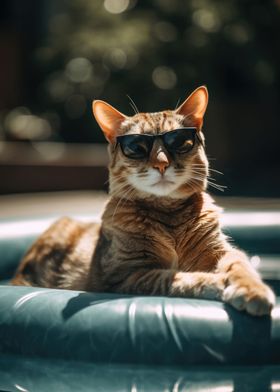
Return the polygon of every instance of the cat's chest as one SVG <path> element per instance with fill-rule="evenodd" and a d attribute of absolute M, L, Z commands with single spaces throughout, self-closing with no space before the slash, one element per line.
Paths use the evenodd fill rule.
<path fill-rule="evenodd" d="M 168 222 L 150 219 L 148 224 L 146 224 L 146 230 L 145 230 L 147 246 L 151 249 L 152 247 L 154 253 L 160 260 L 165 262 L 166 266 L 173 269 L 181 269 L 181 267 L 187 258 L 188 254 L 191 254 L 193 246 L 192 242 L 194 239 L 194 233 L 188 222 L 179 217 L 171 218 L 167 221 Z"/>
<path fill-rule="evenodd" d="M 164 213 L 155 209 L 143 209 L 139 208 L 137 211 L 127 209 L 118 220 L 112 228 L 111 221 L 107 219 L 106 229 L 112 233 L 112 238 L 118 239 L 111 244 L 116 244 L 120 243 L 122 248 L 124 246 L 152 260 L 156 260 L 164 268 L 174 269 L 178 270 L 182 269 L 182 265 L 188 257 L 188 255 L 193 247 L 192 243 L 193 237 L 192 225 L 194 220 L 193 216 L 189 219 L 190 214 L 183 211 L 179 213 L 172 212 Z"/>

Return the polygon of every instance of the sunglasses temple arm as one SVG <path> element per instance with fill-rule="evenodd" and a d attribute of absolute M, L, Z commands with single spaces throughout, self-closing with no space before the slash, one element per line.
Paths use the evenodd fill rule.
<path fill-rule="evenodd" d="M 197 139 L 204 149 L 205 149 L 205 144 L 199 135 L 197 131 L 196 133 L 196 137 Z"/>

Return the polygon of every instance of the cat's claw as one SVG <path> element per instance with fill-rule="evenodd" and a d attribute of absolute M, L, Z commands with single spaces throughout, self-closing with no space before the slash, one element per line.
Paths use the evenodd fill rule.
<path fill-rule="evenodd" d="M 269 315 L 275 303 L 275 296 L 271 289 L 266 285 L 261 282 L 255 282 L 248 285 L 243 285 L 239 283 L 233 282 L 226 287 L 223 293 L 223 301 L 230 304 L 238 310 L 244 310 L 248 313 L 254 316 L 258 316 Z"/>

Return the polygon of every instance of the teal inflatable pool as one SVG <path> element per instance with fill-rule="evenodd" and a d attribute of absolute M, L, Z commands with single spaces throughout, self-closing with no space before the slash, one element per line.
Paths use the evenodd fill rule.
<path fill-rule="evenodd" d="M 0 288 L 0 390 L 9 391 L 113 391 L 238 391 L 261 391 L 280 390 L 280 299 L 280 218 L 276 213 L 244 212 L 234 211 L 225 215 L 225 230 L 237 244 L 249 252 L 253 262 L 276 292 L 278 299 L 270 317 L 252 317 L 220 302 L 178 298 L 125 296 L 39 288 L 9 286 L 9 280 L 28 246 L 54 218 L 28 219 L 20 221 L 6 221 L 0 223 L 0 276 L 2 280 Z M 241 389 L 247 382 L 248 389 Z"/>

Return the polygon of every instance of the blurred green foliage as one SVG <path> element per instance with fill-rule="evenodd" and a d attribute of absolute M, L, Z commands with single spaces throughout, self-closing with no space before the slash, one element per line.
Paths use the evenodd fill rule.
<path fill-rule="evenodd" d="M 264 94 L 268 97 L 276 97 L 279 93 L 279 52 L 280 22 L 279 3 L 270 1 L 194 0 L 183 2 L 179 0 L 160 0 L 146 1 L 126 0 L 81 0 L 53 1 L 45 2 L 42 16 L 45 28 L 40 41 L 31 54 L 29 65 L 31 85 L 33 76 L 32 95 L 29 100 L 30 110 L 39 113 L 47 110 L 47 118 L 53 130 L 51 138 L 69 141 L 103 141 L 102 135 L 93 131 L 94 126 L 91 113 L 91 100 L 98 98 L 105 99 L 128 114 L 132 113 L 126 94 L 133 98 L 141 111 L 153 111 L 175 107 L 179 98 L 183 99 L 193 88 L 205 83 L 216 99 L 247 96 L 249 100 L 259 98 Z"/>

